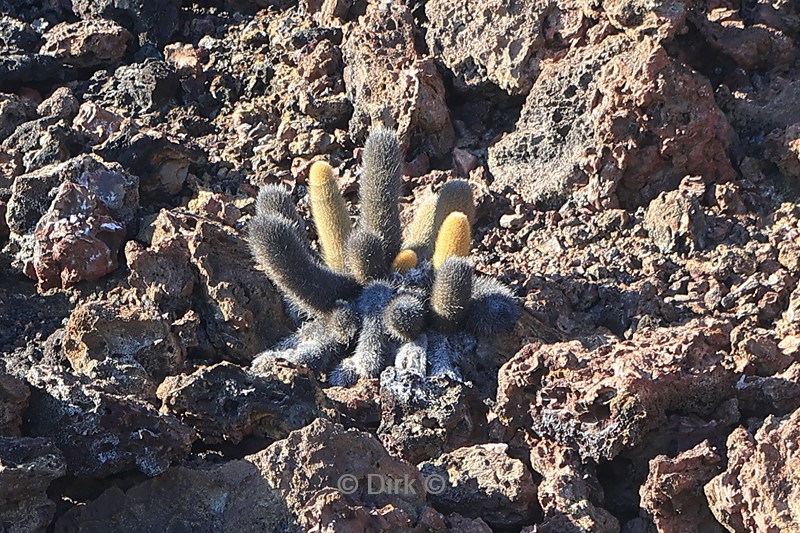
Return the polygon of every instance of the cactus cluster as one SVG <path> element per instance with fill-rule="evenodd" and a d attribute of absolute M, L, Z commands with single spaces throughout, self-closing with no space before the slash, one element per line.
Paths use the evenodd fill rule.
<path fill-rule="evenodd" d="M 390 364 L 399 370 L 424 375 L 444 375 L 461 382 L 460 361 L 474 353 L 477 340 L 513 328 L 520 314 L 519 305 L 510 290 L 498 281 L 476 273 L 468 257 L 475 212 L 471 187 L 466 181 L 454 180 L 445 184 L 439 193 L 424 199 L 403 237 L 399 209 L 403 157 L 397 137 L 391 130 L 380 128 L 372 132 L 365 143 L 360 188 L 361 211 L 359 223 L 353 228 L 331 166 L 322 161 L 312 164 L 309 179 L 309 194 L 312 217 L 317 229 L 321 259 L 313 255 L 304 226 L 289 195 L 277 185 L 261 188 L 248 235 L 253 255 L 296 311 L 301 320 L 298 331 L 258 357 L 280 357 L 328 373 L 329 383 L 349 387 L 363 377 L 376 377 Z"/>

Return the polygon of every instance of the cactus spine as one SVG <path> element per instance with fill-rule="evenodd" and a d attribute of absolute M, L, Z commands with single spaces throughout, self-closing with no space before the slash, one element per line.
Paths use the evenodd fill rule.
<path fill-rule="evenodd" d="M 428 194 L 421 201 L 417 208 L 411 223 L 407 229 L 406 236 L 403 242 L 403 248 L 413 250 L 420 257 L 430 258 L 436 234 L 435 220 L 438 200 L 438 194 Z"/>
<path fill-rule="evenodd" d="M 431 307 L 434 326 L 441 331 L 452 332 L 462 327 L 468 311 L 472 292 L 472 281 L 474 268 L 468 260 L 463 258 L 452 256 L 447 259 L 436 273 L 431 294 Z"/>
<path fill-rule="evenodd" d="M 263 267 L 273 283 L 297 305 L 308 312 L 319 315 L 332 311 L 336 304 L 336 300 L 345 298 L 353 293 L 357 287 L 351 279 L 318 264 L 312 257 L 308 248 L 303 244 L 288 220 L 280 216 L 270 216 L 258 215 L 251 221 L 249 239 L 253 256 Z"/>
<path fill-rule="evenodd" d="M 269 215 L 280 216 L 284 218 L 290 223 L 292 228 L 300 238 L 303 243 L 308 244 L 308 239 L 305 228 L 305 223 L 299 214 L 291 197 L 283 188 L 277 185 L 266 185 L 260 189 L 256 202 L 256 211 L 257 215 Z"/>
<path fill-rule="evenodd" d="M 347 270 L 355 279 L 359 283 L 363 285 L 370 281 L 384 277 L 387 273 L 387 265 L 381 240 L 379 236 L 369 230 L 358 226 L 350 235 L 345 247 L 345 263 Z"/>
<path fill-rule="evenodd" d="M 316 226 L 324 261 L 331 268 L 337 271 L 343 272 L 345 268 L 344 245 L 351 229 L 351 224 L 346 206 L 338 187 L 332 168 L 327 162 L 317 161 L 311 166 L 309 178 L 309 193 L 312 216 Z"/>
<path fill-rule="evenodd" d="M 461 212 L 451 212 L 444 220 L 439 230 L 433 256 L 433 263 L 434 269 L 439 269 L 449 257 L 453 256 L 466 257 L 469 253 L 471 242 L 471 233 L 469 221 L 467 215 Z"/>
<path fill-rule="evenodd" d="M 361 211 L 361 223 L 364 228 L 375 233 L 381 240 L 385 258 L 394 258 L 400 250 L 401 238 L 401 229 L 398 203 L 402 185 L 402 156 L 397 135 L 391 130 L 379 128 L 371 133 L 365 143 L 363 154 L 363 167 L 360 185 Z"/>

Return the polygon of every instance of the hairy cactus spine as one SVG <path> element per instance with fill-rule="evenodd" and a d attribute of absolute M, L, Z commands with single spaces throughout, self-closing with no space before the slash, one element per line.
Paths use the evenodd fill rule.
<path fill-rule="evenodd" d="M 357 286 L 350 278 L 319 265 L 312 257 L 309 250 L 301 241 L 285 217 L 258 215 L 250 223 L 249 242 L 254 257 L 263 267 L 274 284 L 298 306 L 311 313 L 319 315 L 327 313 L 334 309 L 337 300 L 345 298 L 355 292 Z"/>
<path fill-rule="evenodd" d="M 381 240 L 379 236 L 367 229 L 358 226 L 350 235 L 345 246 L 345 263 L 347 270 L 355 279 L 359 283 L 363 285 L 370 281 L 382 278 L 387 275 L 387 265 Z"/>
<path fill-rule="evenodd" d="M 439 269 L 450 256 L 466 257 L 469 253 L 471 242 L 471 234 L 469 220 L 466 214 L 459 212 L 453 212 L 446 217 L 439 230 L 436 241 L 432 262 L 435 269 Z"/>
<path fill-rule="evenodd" d="M 473 281 L 473 285 L 469 312 L 467 316 L 466 328 L 478 336 L 490 336 L 513 329 L 521 314 L 521 307 L 510 289 L 494 278 L 483 276 L 476 276 Z"/>
<path fill-rule="evenodd" d="M 275 215 L 283 217 L 289 221 L 303 243 L 307 243 L 308 239 L 305 228 L 305 223 L 297 211 L 296 207 L 289 193 L 281 187 L 277 185 L 267 185 L 260 188 L 256 203 L 256 211 L 257 215 Z"/>
<path fill-rule="evenodd" d="M 317 161 L 311 167 L 309 177 L 309 194 L 312 217 L 316 226 L 324 261 L 330 268 L 341 272 L 345 270 L 344 249 L 344 244 L 351 230 L 351 224 L 346 206 L 338 187 L 332 168 L 327 162 Z"/>
<path fill-rule="evenodd" d="M 371 133 L 365 143 L 363 154 L 363 172 L 360 183 L 361 213 L 361 223 L 363 227 L 375 233 L 381 240 L 385 258 L 390 259 L 395 257 L 400 250 L 401 238 L 401 229 L 398 202 L 402 185 L 402 157 L 399 141 L 395 133 L 389 129 L 379 128 Z"/>
<path fill-rule="evenodd" d="M 438 195 L 432 193 L 424 197 L 420 202 L 416 210 L 412 221 L 408 227 L 406 232 L 406 236 L 403 242 L 403 248 L 413 250 L 419 258 L 430 258 L 436 234 L 435 220 L 438 200 Z"/>
<path fill-rule="evenodd" d="M 463 326 L 469 307 L 472 290 L 472 282 L 474 268 L 468 260 L 463 258 L 452 256 L 445 261 L 436 273 L 431 294 L 431 307 L 434 326 L 442 332 L 452 332 Z"/>
<path fill-rule="evenodd" d="M 389 303 L 384 312 L 384 320 L 386 324 L 387 330 L 392 336 L 399 340 L 409 340 L 413 339 L 419 335 L 425 327 L 426 314 L 426 309 L 425 302 L 420 298 L 411 294 L 401 294 L 394 297 Z"/>

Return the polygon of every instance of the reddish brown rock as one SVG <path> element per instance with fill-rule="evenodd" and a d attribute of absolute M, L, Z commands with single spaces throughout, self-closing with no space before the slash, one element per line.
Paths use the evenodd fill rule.
<path fill-rule="evenodd" d="M 110 20 L 102 19 L 94 19 L 68 23 L 64 22 L 56 25 L 46 32 L 43 37 L 45 41 L 40 51 L 41 54 L 51 56 L 67 64 L 79 67 L 92 67 L 112 65 L 121 59 L 133 37 L 126 29 Z"/>
<path fill-rule="evenodd" d="M 449 153 L 455 141 L 455 135 L 445 100 L 445 92 L 442 80 L 431 58 L 420 56 L 415 51 L 413 18 L 406 5 L 397 0 L 389 2 L 367 4 L 367 11 L 357 26 L 352 27 L 342 48 L 344 59 L 344 80 L 348 97 L 355 108 L 348 128 L 352 138 L 364 139 L 371 128 L 381 124 L 395 128 L 403 146 L 426 153 L 431 157 L 440 157 Z"/>
<path fill-rule="evenodd" d="M 63 453 L 47 439 L 26 437 L 18 438 L 0 437 L 0 527 L 9 532 L 45 531 L 55 514 L 56 504 L 47 497 L 46 491 L 53 480 L 64 476 L 66 469 Z"/>
<path fill-rule="evenodd" d="M 22 415 L 27 407 L 29 395 L 29 390 L 24 382 L 11 376 L 0 370 L 0 436 L 20 436 L 20 426 L 22 422 Z"/>
<path fill-rule="evenodd" d="M 123 118 L 100 107 L 92 102 L 84 102 L 79 108 L 78 113 L 73 122 L 73 127 L 78 131 L 83 133 L 95 143 L 101 143 L 121 129 Z"/>
<path fill-rule="evenodd" d="M 498 528 L 513 528 L 531 523 L 539 510 L 536 500 L 536 486 L 530 472 L 523 462 L 507 455 L 507 445 L 492 443 L 460 448 L 418 465 L 429 489 L 429 500 L 441 513 L 458 512 L 468 518 L 481 518 L 489 525 Z"/>
<path fill-rule="evenodd" d="M 726 530 L 714 519 L 702 490 L 704 485 L 720 472 L 722 460 L 706 441 L 695 447 L 681 453 L 675 458 L 659 455 L 650 461 L 650 470 L 646 483 L 640 487 L 641 505 L 643 510 L 654 522 L 658 531 L 679 531 L 687 533 L 722 533 Z"/>
<path fill-rule="evenodd" d="M 749 70 L 791 65 L 795 59 L 794 44 L 791 38 L 776 27 L 761 23 L 750 24 L 742 18 L 742 11 L 736 4 L 720 3 L 710 3 L 707 7 L 702 4 L 691 11 L 690 19 L 703 36 L 708 46 L 732 58 L 743 68 Z"/>
<path fill-rule="evenodd" d="M 257 468 L 247 461 L 235 460 L 216 465 L 203 464 L 199 467 L 173 467 L 156 477 L 125 490 L 115 486 L 106 490 L 97 498 L 83 505 L 74 507 L 56 522 L 55 531 L 59 533 L 73 532 L 148 531 L 167 531 L 200 529 L 208 531 L 264 531 L 288 533 L 297 533 L 301 531 L 276 493 L 263 479 Z"/>
<path fill-rule="evenodd" d="M 297 518 L 300 526 L 307 529 L 315 527 L 334 532 L 379 531 L 411 531 L 427 514 L 423 477 L 414 466 L 389 455 L 374 436 L 354 430 L 346 430 L 341 426 L 324 419 L 319 419 L 303 429 L 290 433 L 288 437 L 245 459 L 255 464 L 269 484 L 277 491 Z"/>
<path fill-rule="evenodd" d="M 310 371 L 279 359 L 262 360 L 256 369 L 249 371 L 230 363 L 224 362 L 200 369 L 191 374 L 167 377 L 158 388 L 157 394 L 162 403 L 161 412 L 169 412 L 188 425 L 195 428 L 203 441 L 210 444 L 225 442 L 236 444 L 249 435 L 278 440 L 286 437 L 290 432 L 301 428 L 320 417 L 335 418 L 335 412 L 327 406 L 324 396 Z"/>
<path fill-rule="evenodd" d="M 559 444 L 549 439 L 531 439 L 526 443 L 530 450 L 530 459 L 533 469 L 543 476 L 538 488 L 538 497 L 544 516 L 542 523 L 533 527 L 536 533 L 582 533 L 589 531 L 600 533 L 618 533 L 620 529 L 619 521 L 602 506 L 604 493 L 593 467 L 586 465 L 570 447 Z"/>
<path fill-rule="evenodd" d="M 235 361 L 248 362 L 267 347 L 287 335 L 289 330 L 283 309 L 283 300 L 262 272 L 258 271 L 252 261 L 248 245 L 243 236 L 232 227 L 212 219 L 177 211 L 162 211 L 141 236 L 149 240 L 149 245 L 129 245 L 126 249 L 126 257 L 132 268 L 129 280 L 131 285 L 158 303 L 162 311 L 169 313 L 174 320 L 180 319 L 188 309 L 192 309 L 201 317 L 204 340 L 201 350 Z M 192 298 L 196 293 L 200 298 Z"/>
<path fill-rule="evenodd" d="M 63 344 L 64 353 L 75 371 L 101 382 L 111 392 L 136 394 L 153 399 L 156 384 L 162 381 L 165 377 L 181 370 L 185 356 L 185 351 L 178 338 L 171 330 L 170 322 L 162 316 L 157 306 L 147 300 L 139 299 L 133 290 L 114 290 L 104 299 L 85 302 L 77 306 L 70 315 Z"/>
<path fill-rule="evenodd" d="M 705 487 L 705 493 L 715 518 L 730 531 L 756 531 L 770 533 L 800 531 L 800 484 L 796 483 L 800 477 L 800 409 L 781 419 L 770 415 L 755 432 L 739 427 L 728 437 L 727 448 L 728 465 L 724 472 L 711 480 Z"/>
<path fill-rule="evenodd" d="M 64 288 L 84 280 L 96 280 L 118 268 L 118 254 L 125 235 L 125 226 L 113 217 L 111 213 L 96 195 L 84 186 L 67 182 L 59 187 L 50 209 L 40 220 L 34 233 L 35 244 L 32 262 L 26 265 L 25 274 L 36 280 L 38 289 L 43 292 L 55 287 Z"/>
<path fill-rule="evenodd" d="M 170 461 L 184 457 L 188 454 L 196 437 L 193 430 L 183 425 L 171 415 L 160 415 L 153 405 L 134 396 L 119 395 L 98 390 L 88 379 L 76 377 L 59 369 L 38 365 L 25 376 L 33 388 L 28 413 L 30 422 L 29 431 L 33 436 L 50 438 L 65 456 L 68 474 L 82 478 L 100 478 L 117 473 L 136 469 L 149 476 L 160 474 L 168 468 Z"/>
<path fill-rule="evenodd" d="M 381 420 L 380 397 L 380 387 L 378 379 L 361 379 L 357 384 L 351 387 L 341 387 L 335 386 L 324 389 L 325 395 L 329 398 L 337 412 L 342 416 L 342 423 L 347 427 L 354 427 L 366 431 L 373 430 L 378 427 Z"/>
<path fill-rule="evenodd" d="M 649 236 L 663 253 L 675 252 L 685 254 L 704 249 L 706 245 L 706 237 L 708 230 L 706 218 L 698 200 L 697 196 L 683 189 L 673 191 L 663 192 L 649 203 L 644 219 L 644 226 L 648 231 Z"/>
<path fill-rule="evenodd" d="M 668 411 L 679 410 L 684 413 L 708 414 L 719 404 L 733 395 L 736 375 L 726 367 L 730 326 L 711 318 L 691 321 L 686 325 L 638 332 L 631 340 L 604 344 L 590 350 L 577 341 L 545 345 L 535 344 L 526 346 L 500 370 L 497 411 L 503 424 L 511 431 L 522 429 L 577 449 L 583 458 L 610 460 L 624 449 L 637 445 L 649 431 L 662 424 Z"/>
<path fill-rule="evenodd" d="M 730 180 L 736 176 L 727 153 L 735 135 L 715 102 L 712 88 L 706 79 L 671 58 L 655 40 L 646 37 L 636 44 L 620 34 L 607 38 L 597 45 L 572 50 L 562 59 L 546 64 L 533 86 L 515 129 L 489 149 L 489 167 L 495 179 L 492 187 L 498 192 L 508 185 L 521 194 L 526 201 L 558 206 L 573 195 L 579 203 L 630 208 L 646 204 L 662 191 L 674 189 L 685 175 L 699 175 L 709 182 Z"/>

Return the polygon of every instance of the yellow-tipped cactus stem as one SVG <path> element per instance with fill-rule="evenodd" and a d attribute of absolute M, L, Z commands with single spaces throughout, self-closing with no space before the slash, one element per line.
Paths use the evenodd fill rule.
<path fill-rule="evenodd" d="M 436 236 L 435 219 L 438 201 L 438 195 L 431 193 L 424 197 L 417 208 L 411 223 L 407 228 L 406 235 L 403 245 L 403 249 L 410 249 L 416 252 L 417 256 L 430 257 L 432 247 Z"/>
<path fill-rule="evenodd" d="M 417 254 L 412 249 L 405 249 L 400 251 L 393 261 L 391 267 L 392 271 L 402 273 L 414 268 L 417 266 Z"/>
<path fill-rule="evenodd" d="M 433 257 L 433 263 L 434 269 L 439 269 L 446 259 L 453 256 L 466 257 L 469 253 L 471 245 L 471 235 L 470 224 L 468 216 L 462 212 L 455 211 L 451 213 L 446 217 L 439 230 L 436 241 Z"/>
<path fill-rule="evenodd" d="M 339 190 L 332 167 L 326 162 L 318 161 L 311 165 L 309 177 L 309 193 L 312 216 L 317 229 L 323 258 L 326 264 L 331 268 L 337 271 L 345 271 L 344 250 L 344 244 L 351 230 L 351 224 L 348 212 L 343 198 Z"/>

